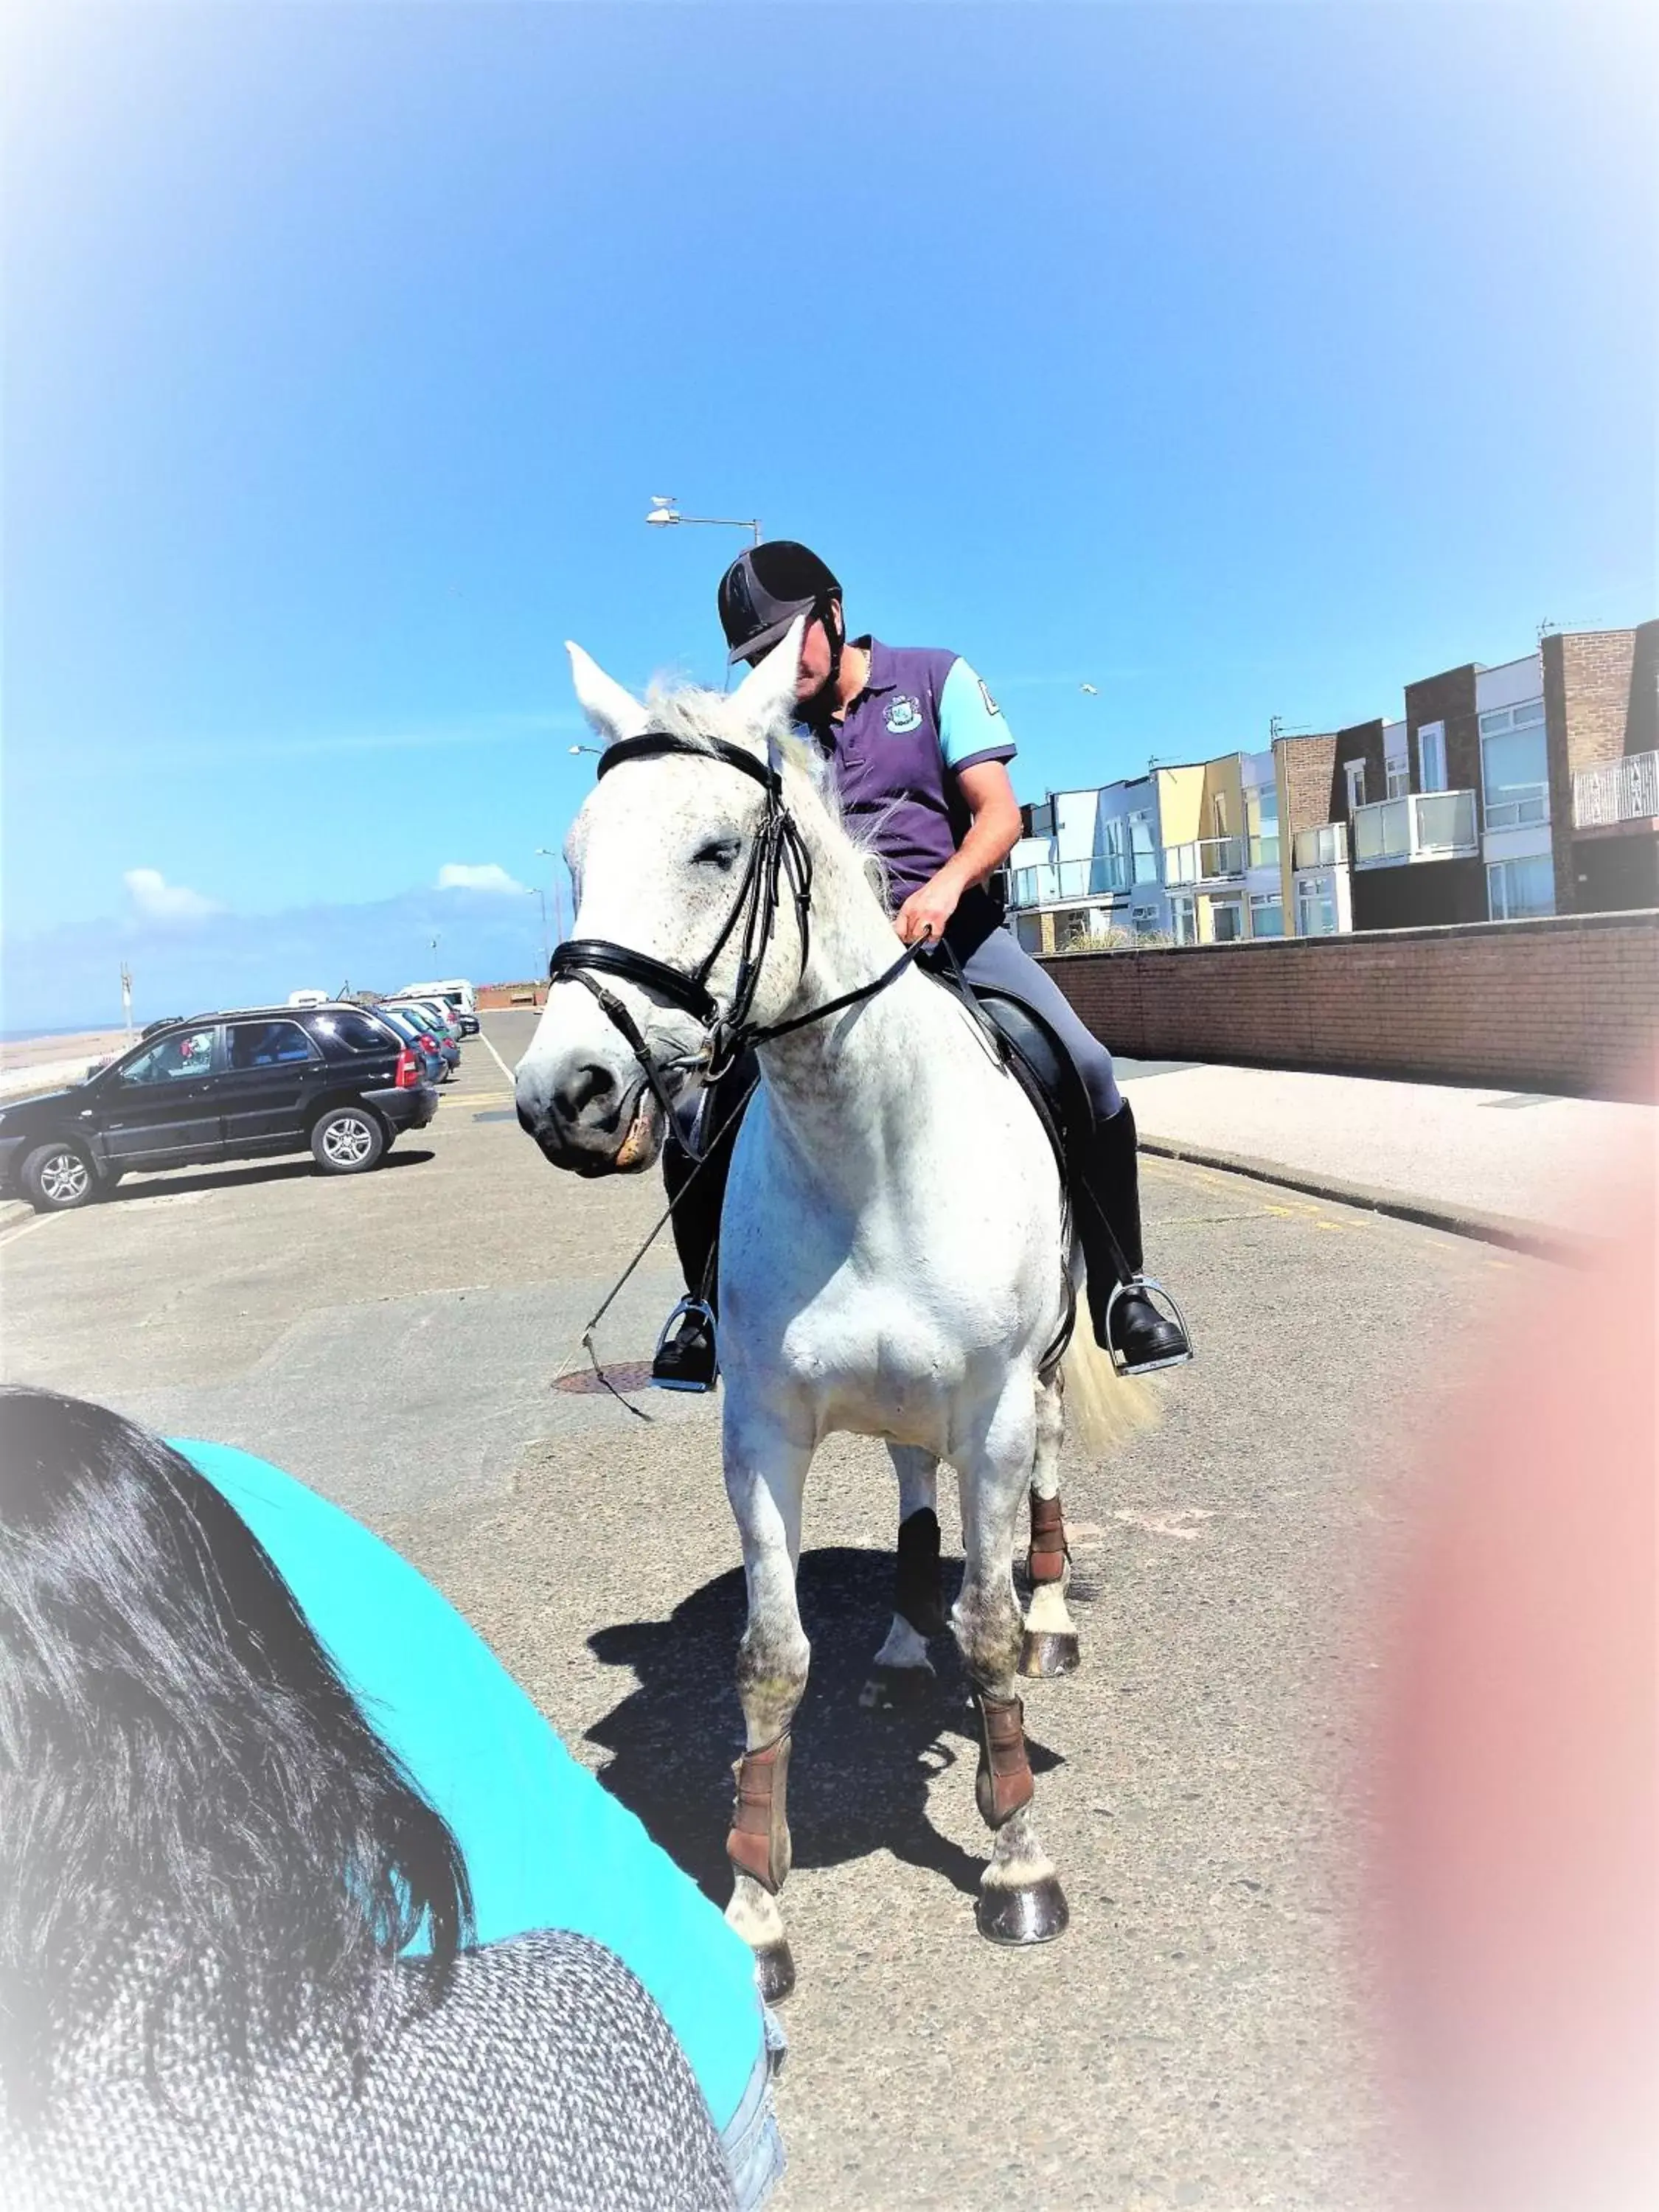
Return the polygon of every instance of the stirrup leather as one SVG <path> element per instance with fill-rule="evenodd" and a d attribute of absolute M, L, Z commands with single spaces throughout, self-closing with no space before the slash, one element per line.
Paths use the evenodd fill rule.
<path fill-rule="evenodd" d="M 1182 1311 L 1172 1292 L 1158 1280 L 1137 1273 L 1115 1286 L 1107 1302 L 1102 1324 L 1106 1348 L 1115 1370 L 1121 1376 L 1138 1376 L 1190 1363 L 1194 1359 L 1191 1334 Z M 1122 1356 L 1112 1340 L 1111 1320 L 1119 1300 L 1130 1292 L 1155 1293 L 1168 1304 L 1185 1340 L 1187 1349 L 1164 1358 L 1132 1364 Z"/>
<path fill-rule="evenodd" d="M 716 1349 L 714 1376 L 719 1378 L 716 1316 L 708 1299 L 687 1293 L 674 1307 L 660 1332 L 653 1360 L 652 1387 L 706 1395 L 714 1386 L 714 1382 L 684 1381 L 659 1376 L 654 1372 L 655 1365 L 683 1321 L 692 1316 L 701 1317 Z"/>

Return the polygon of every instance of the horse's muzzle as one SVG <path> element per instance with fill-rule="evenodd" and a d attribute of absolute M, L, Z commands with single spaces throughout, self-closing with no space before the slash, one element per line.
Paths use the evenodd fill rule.
<path fill-rule="evenodd" d="M 518 1121 L 552 1165 L 586 1177 L 641 1172 L 651 1167 L 659 1157 L 665 1133 L 664 1117 L 658 1101 L 641 1076 L 618 1096 L 611 1079 L 600 1068 L 581 1069 L 575 1080 L 544 1101 L 526 1097 L 521 1083 L 517 1103 Z"/>

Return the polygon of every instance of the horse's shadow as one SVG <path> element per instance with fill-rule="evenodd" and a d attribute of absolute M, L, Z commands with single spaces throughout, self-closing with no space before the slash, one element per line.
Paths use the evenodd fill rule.
<path fill-rule="evenodd" d="M 891 1619 L 892 1553 L 835 1547 L 802 1555 L 798 1580 L 800 1612 L 812 1651 L 810 1680 L 794 1723 L 788 1801 L 795 1866 L 844 1864 L 884 1847 L 908 1863 L 945 1875 L 962 1891 L 976 1891 L 984 1861 L 940 1834 L 927 1816 L 928 1784 L 946 1769 L 971 1800 L 978 1735 L 964 1673 L 948 1635 L 931 1646 L 938 1678 L 921 1704 L 898 1711 L 871 1711 L 859 1699 Z M 735 1569 L 704 1584 L 678 1605 L 671 1620 L 602 1627 L 588 1641 L 603 1664 L 631 1668 L 639 1681 L 586 1735 L 613 1755 L 599 1778 L 708 1895 L 723 1905 L 731 1884 L 723 1848 L 732 1801 L 730 1762 L 742 1747 L 742 1720 L 734 1683 L 735 1655 L 746 1614 L 744 1576 Z M 1029 1751 L 1035 1772 L 1059 1765 L 1059 1756 L 1032 1741 Z"/>

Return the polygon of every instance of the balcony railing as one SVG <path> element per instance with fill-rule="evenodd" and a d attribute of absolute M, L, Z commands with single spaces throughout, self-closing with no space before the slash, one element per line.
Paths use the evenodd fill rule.
<path fill-rule="evenodd" d="M 1074 860 L 1038 864 L 1012 871 L 1011 905 L 1016 908 L 1037 907 L 1072 900 L 1108 896 L 1127 891 L 1130 887 L 1128 863 L 1111 856 L 1097 855 Z"/>
<path fill-rule="evenodd" d="M 1245 873 L 1245 840 L 1234 836 L 1195 841 L 1164 848 L 1164 878 L 1166 884 L 1192 884 L 1240 878 Z"/>
<path fill-rule="evenodd" d="M 1358 868 L 1476 855 L 1479 850 L 1475 792 L 1468 789 L 1411 794 L 1355 808 L 1352 817 L 1352 864 Z"/>
<path fill-rule="evenodd" d="M 1347 865 L 1349 854 L 1346 823 L 1329 823 L 1296 832 L 1293 846 L 1293 866 L 1298 872 Z"/>
<path fill-rule="evenodd" d="M 1659 817 L 1659 752 L 1649 751 L 1575 774 L 1573 784 L 1573 819 L 1575 828 L 1590 828 Z"/>

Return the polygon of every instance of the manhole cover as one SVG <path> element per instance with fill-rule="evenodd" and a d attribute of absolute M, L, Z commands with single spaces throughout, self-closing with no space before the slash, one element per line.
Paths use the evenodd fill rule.
<path fill-rule="evenodd" d="M 608 1364 L 604 1370 L 612 1389 L 625 1393 L 648 1386 L 652 1369 L 647 1360 Z M 557 1378 L 552 1388 L 570 1395 L 607 1395 L 605 1384 L 591 1367 L 585 1367 Z"/>

